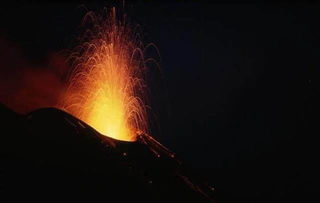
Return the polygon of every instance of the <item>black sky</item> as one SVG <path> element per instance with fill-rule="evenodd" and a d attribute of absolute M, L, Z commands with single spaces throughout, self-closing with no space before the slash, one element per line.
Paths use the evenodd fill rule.
<path fill-rule="evenodd" d="M 161 131 L 155 137 L 208 177 L 218 190 L 220 202 L 279 202 L 304 201 L 316 190 L 311 188 L 312 174 L 311 160 L 315 159 L 315 149 L 312 143 L 311 120 L 312 107 L 311 102 L 315 95 L 313 86 L 317 79 L 317 65 L 315 59 L 318 55 L 316 44 L 319 4 L 217 4 L 205 2 L 195 3 L 190 2 L 184 3 L 150 3 L 139 1 L 135 3 L 126 3 L 128 13 L 131 19 L 141 25 L 146 43 L 154 42 L 160 50 L 162 71 L 164 76 L 163 82 L 155 82 L 151 88 L 151 98 Z M 32 63 L 41 64 L 50 53 L 67 49 L 72 46 L 77 35 L 77 29 L 85 12 L 79 6 L 83 2 L 57 3 L 52 2 L 38 3 L 23 3 L 0 7 L 0 25 L 1 37 L 15 44 Z M 103 3 L 86 4 L 89 9 L 98 9 Z"/>

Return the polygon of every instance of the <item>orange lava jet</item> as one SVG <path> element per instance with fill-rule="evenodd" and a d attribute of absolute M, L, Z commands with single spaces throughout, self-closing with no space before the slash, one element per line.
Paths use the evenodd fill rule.
<path fill-rule="evenodd" d="M 147 132 L 147 113 L 144 98 L 146 87 L 144 81 L 146 67 L 143 55 L 143 47 L 138 34 L 134 32 L 130 25 L 127 23 L 125 18 L 118 20 L 116 16 L 115 8 L 113 8 L 106 19 L 91 12 L 87 14 L 84 20 L 89 20 L 92 28 L 88 29 L 85 33 L 82 43 L 70 56 L 74 68 L 70 74 L 69 85 L 58 106 L 87 123 L 101 133 L 105 135 L 119 140 L 134 141 L 136 136 L 137 131 Z"/>

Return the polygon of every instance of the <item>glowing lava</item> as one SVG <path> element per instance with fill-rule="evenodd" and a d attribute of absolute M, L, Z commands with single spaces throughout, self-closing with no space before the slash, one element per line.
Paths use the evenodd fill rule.
<path fill-rule="evenodd" d="M 140 130 L 146 132 L 147 130 L 147 119 L 146 106 L 144 101 L 145 89 L 144 76 L 146 67 L 143 56 L 142 45 L 137 34 L 133 31 L 124 18 L 120 20 L 117 19 L 114 7 L 105 21 L 102 16 L 98 16 L 91 12 L 87 14 L 84 20 L 90 20 L 91 28 L 86 31 L 84 37 L 83 42 L 70 56 L 74 68 L 70 74 L 69 85 L 58 107 L 63 109 L 84 121 L 101 133 L 107 136 L 122 140 L 132 141 L 135 140 L 136 131 Z"/>

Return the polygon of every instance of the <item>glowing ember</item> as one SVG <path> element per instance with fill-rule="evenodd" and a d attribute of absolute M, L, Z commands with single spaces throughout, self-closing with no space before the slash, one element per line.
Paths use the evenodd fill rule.
<path fill-rule="evenodd" d="M 70 57 L 73 63 L 74 68 L 70 75 L 69 86 L 64 95 L 61 103 L 59 107 L 79 118 L 87 123 L 103 134 L 117 139 L 131 141 L 135 140 L 136 131 L 140 130 L 146 133 L 147 127 L 146 107 L 143 98 L 145 90 L 144 79 L 145 65 L 142 48 L 142 43 L 137 39 L 138 35 L 132 31 L 131 27 L 124 20 L 117 20 L 114 7 L 107 20 L 92 13 L 88 13 L 84 19 L 91 21 L 92 27 L 85 34 L 83 42 Z"/>

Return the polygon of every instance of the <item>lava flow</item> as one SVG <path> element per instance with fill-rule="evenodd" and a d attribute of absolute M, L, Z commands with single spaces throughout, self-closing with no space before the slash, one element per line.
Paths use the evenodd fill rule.
<path fill-rule="evenodd" d="M 68 87 L 58 107 L 68 112 L 89 124 L 98 131 L 105 135 L 119 140 L 134 141 L 137 131 L 147 132 L 147 116 L 145 100 L 145 93 L 146 88 L 144 80 L 146 67 L 143 55 L 143 45 L 139 39 L 138 35 L 126 21 L 125 16 L 120 20 L 117 19 L 115 8 L 113 8 L 106 19 L 91 12 L 87 14 L 84 20 L 88 20 L 92 27 L 86 31 L 81 43 L 70 56 L 73 66 L 68 82 Z"/>

